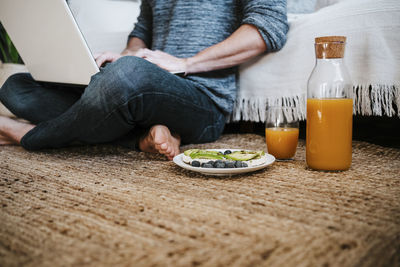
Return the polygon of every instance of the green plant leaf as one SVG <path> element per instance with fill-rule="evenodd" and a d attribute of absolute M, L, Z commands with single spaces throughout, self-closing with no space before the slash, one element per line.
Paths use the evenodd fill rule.
<path fill-rule="evenodd" d="M 18 53 L 14 50 L 16 49 L 11 49 L 10 53 L 11 55 L 11 59 L 13 63 L 14 61 L 14 63 L 18 61 Z"/>
<path fill-rule="evenodd" d="M 5 63 L 23 63 L 21 58 L 18 52 L 4 28 L 0 23 L 0 52 L 1 57 Z"/>
<path fill-rule="evenodd" d="M 8 51 L 11 51 L 12 47 L 12 42 L 9 36 L 7 34 L 6 39 L 6 43 Z"/>
<path fill-rule="evenodd" d="M 5 63 L 9 62 L 7 54 L 3 47 L 3 46 L 0 45 L 0 49 L 1 53 L 4 63 Z"/>

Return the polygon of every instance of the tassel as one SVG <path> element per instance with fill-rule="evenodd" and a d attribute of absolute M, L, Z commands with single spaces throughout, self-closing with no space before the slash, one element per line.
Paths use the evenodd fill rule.
<path fill-rule="evenodd" d="M 377 116 L 386 116 L 391 117 L 397 115 L 400 119 L 400 84 L 392 85 L 391 86 L 378 84 L 364 85 L 366 84 L 353 86 L 353 98 L 354 100 L 353 113 L 368 116 L 374 115 Z M 300 120 L 306 120 L 306 94 L 289 97 L 276 97 L 272 98 L 252 97 L 238 96 L 238 98 L 234 105 L 233 111 L 231 115 L 228 119 L 228 122 L 248 121 L 257 122 L 265 122 L 266 117 L 265 113 L 268 106 L 293 106 L 297 107 L 296 112 L 293 116 Z"/>

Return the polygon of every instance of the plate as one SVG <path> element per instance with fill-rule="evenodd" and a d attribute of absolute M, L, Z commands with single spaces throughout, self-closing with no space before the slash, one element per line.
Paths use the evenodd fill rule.
<path fill-rule="evenodd" d="M 182 159 L 183 153 L 181 153 L 173 158 L 173 162 L 179 166 L 185 169 L 192 171 L 201 173 L 205 175 L 222 176 L 226 176 L 252 172 L 262 169 L 271 164 L 275 161 L 275 157 L 270 154 L 265 153 L 266 162 L 257 166 L 240 168 L 210 168 L 194 167 L 190 165 L 185 163 Z M 228 149 L 207 149 L 210 150 L 223 152 Z M 239 151 L 244 149 L 230 149 L 228 150 L 235 151 Z"/>

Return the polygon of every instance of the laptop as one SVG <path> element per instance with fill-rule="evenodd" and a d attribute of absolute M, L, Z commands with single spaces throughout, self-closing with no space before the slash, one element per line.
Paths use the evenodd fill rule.
<path fill-rule="evenodd" d="M 0 0 L 0 20 L 18 51 L 24 62 L 27 68 L 35 80 L 46 82 L 76 85 L 86 85 L 89 83 L 91 76 L 99 71 L 97 64 L 65 0 Z"/>

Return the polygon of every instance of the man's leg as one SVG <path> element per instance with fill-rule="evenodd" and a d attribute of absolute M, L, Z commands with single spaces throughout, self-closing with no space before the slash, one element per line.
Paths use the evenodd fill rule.
<path fill-rule="evenodd" d="M 74 104 L 80 97 L 84 89 L 64 86 L 59 86 L 45 85 L 34 80 L 32 76 L 28 73 L 18 73 L 9 77 L 0 90 L 0 100 L 12 113 L 18 117 L 29 121 L 34 124 L 35 124 L 52 119 L 62 114 Z"/>
<path fill-rule="evenodd" d="M 110 65 L 100 73 L 96 74 L 80 99 L 64 113 L 54 119 L 40 123 L 22 138 L 21 145 L 30 150 L 53 147 L 54 148 L 65 146 L 75 141 L 87 143 L 100 143 L 113 141 L 128 133 L 138 125 L 142 128 L 149 128 L 155 125 L 164 125 L 173 133 L 178 133 L 181 137 L 183 142 L 190 143 L 211 141 L 216 139 L 222 131 L 225 118 L 208 97 L 198 90 L 193 83 L 182 78 L 173 75 L 142 59 L 134 57 L 124 57 Z"/>
<path fill-rule="evenodd" d="M 64 112 L 75 102 L 79 99 L 79 98 L 84 89 L 45 85 L 34 80 L 29 73 L 19 73 L 10 76 L 0 89 L 0 100 L 12 113 L 18 117 L 29 121 L 33 123 L 37 123 L 55 118 Z M 24 134 L 35 126 L 34 125 L 21 123 L 5 117 L 0 116 L 0 145 L 17 144 Z"/>

